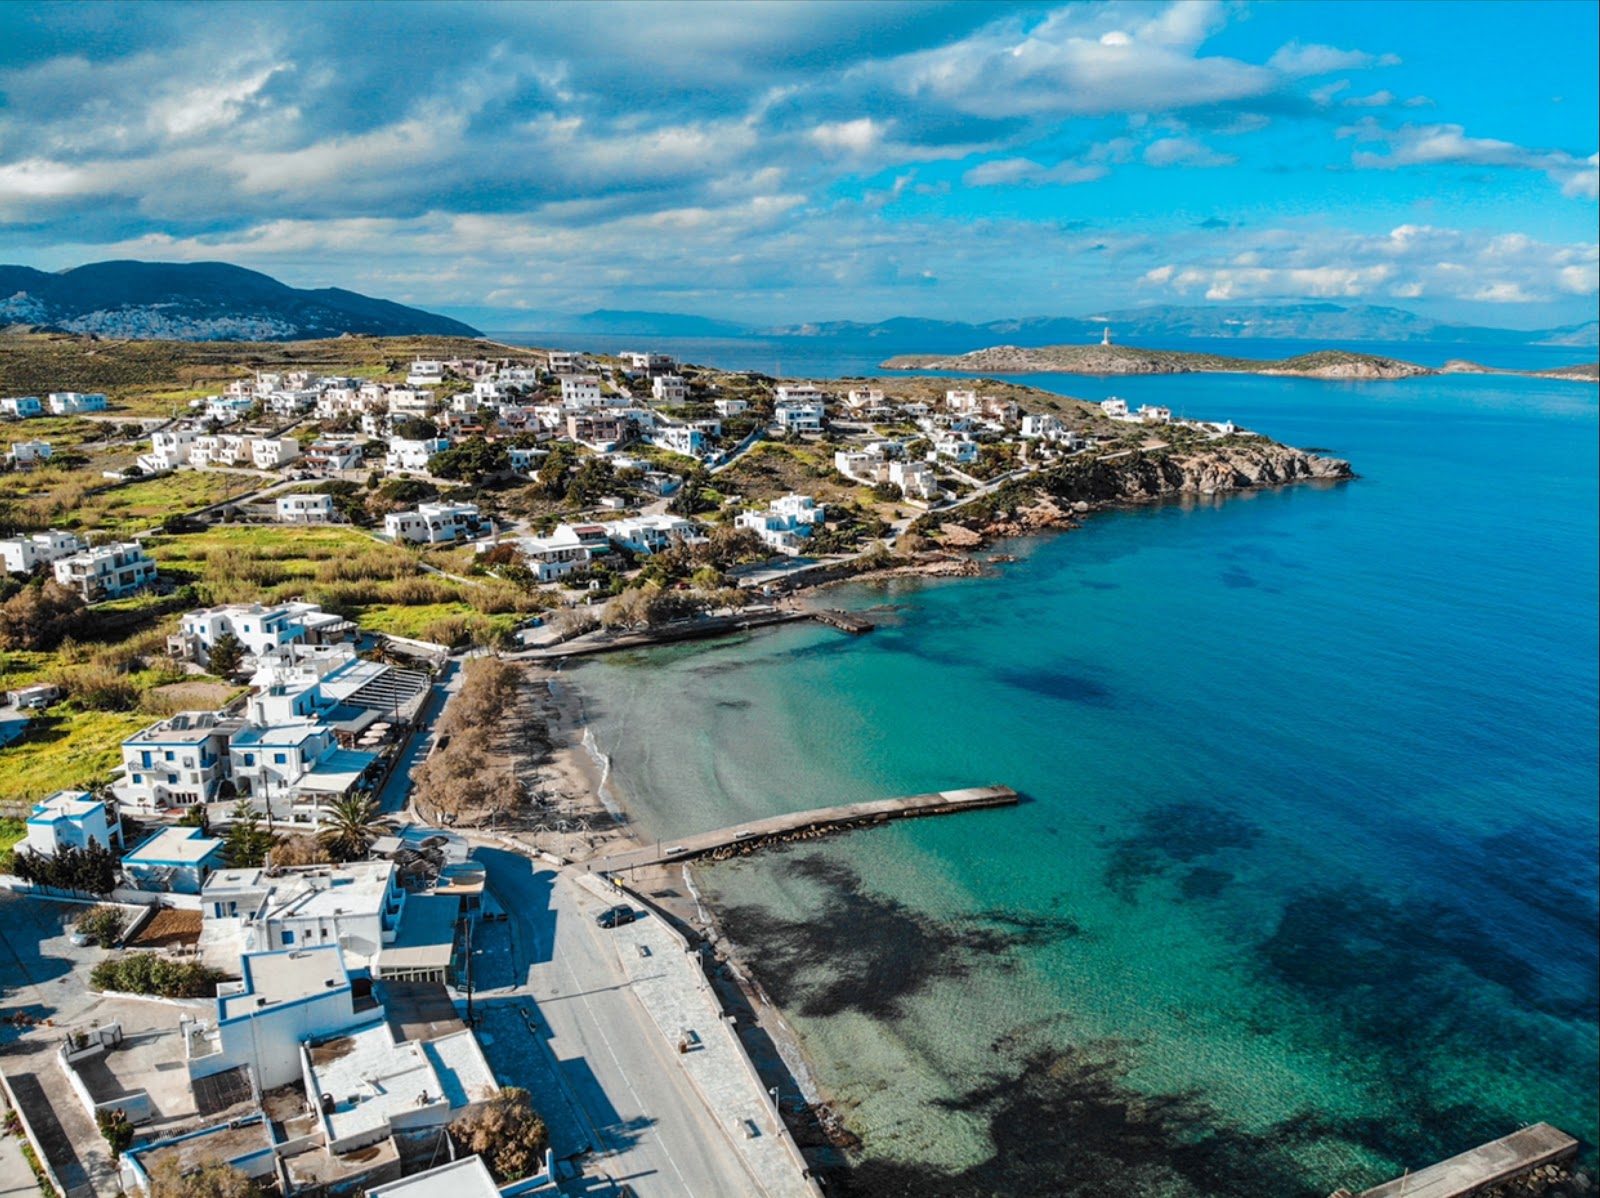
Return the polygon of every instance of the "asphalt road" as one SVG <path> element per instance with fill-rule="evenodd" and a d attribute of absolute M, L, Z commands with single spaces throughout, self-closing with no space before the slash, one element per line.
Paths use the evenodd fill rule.
<path fill-rule="evenodd" d="M 512 1073 L 515 1084 L 527 1086 L 545 1111 L 558 1158 L 590 1145 L 600 1150 L 583 1165 L 586 1174 L 601 1172 L 640 1198 L 745 1198 L 761 1192 L 684 1073 L 672 1046 L 634 995 L 618 963 L 610 931 L 598 928 L 593 919 L 603 904 L 573 883 L 523 856 L 504 850 L 480 848 L 476 858 L 488 867 L 489 884 L 509 914 L 507 945 L 499 947 L 492 929 L 482 954 L 474 958 L 478 980 L 477 999 L 492 1040 L 485 1050 L 497 1073 Z M 559 1095 L 548 1076 L 552 1055 L 560 1071 Z M 532 1037 L 543 1037 L 545 1050 Z"/>

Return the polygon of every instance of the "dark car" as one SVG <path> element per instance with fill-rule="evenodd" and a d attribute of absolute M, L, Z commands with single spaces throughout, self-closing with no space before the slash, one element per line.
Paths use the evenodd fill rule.
<path fill-rule="evenodd" d="M 597 924 L 604 928 L 613 928 L 629 924 L 635 921 L 637 917 L 635 912 L 631 907 L 624 905 L 619 905 L 608 908 L 597 916 Z"/>

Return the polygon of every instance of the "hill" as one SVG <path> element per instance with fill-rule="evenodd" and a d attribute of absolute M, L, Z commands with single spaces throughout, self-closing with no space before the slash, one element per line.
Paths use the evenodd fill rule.
<path fill-rule="evenodd" d="M 338 288 L 294 289 L 264 274 L 224 263 L 157 263 L 110 260 L 51 274 L 23 266 L 0 266 L 0 325 L 21 324 L 121 339 L 280 341 L 326 338 L 349 334 L 373 336 L 480 336 L 474 328 L 443 316 Z"/>
<path fill-rule="evenodd" d="M 1324 378 L 1391 379 L 1436 373 L 1425 367 L 1389 358 L 1338 350 L 1327 350 L 1280 360 L 1260 360 L 1213 354 L 1138 349 L 1120 345 L 1061 345 L 1032 348 L 1009 346 L 993 347 L 951 357 L 925 354 L 896 356 L 881 364 L 888 369 L 928 369 L 1001 374 L 1053 372 L 1101 375 L 1205 373 L 1253 373 Z"/>

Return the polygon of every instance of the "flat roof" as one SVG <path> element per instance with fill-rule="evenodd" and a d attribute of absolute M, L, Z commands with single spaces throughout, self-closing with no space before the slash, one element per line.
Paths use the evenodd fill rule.
<path fill-rule="evenodd" d="M 241 958 L 242 980 L 234 992 L 224 995 L 218 987 L 219 1020 L 229 1020 L 253 1014 L 267 1007 L 349 987 L 350 983 L 340 950 L 333 945 L 247 954 Z"/>
<path fill-rule="evenodd" d="M 459 913 L 459 900 L 453 897 L 432 895 L 413 895 L 407 899 L 395 942 L 382 948 L 378 961 L 379 972 L 447 967 L 453 953 L 455 938 L 455 928 Z"/>
<path fill-rule="evenodd" d="M 223 848 L 223 840 L 205 836 L 198 827 L 167 827 L 146 840 L 124 858 L 124 864 L 145 865 L 198 865 L 209 856 Z"/>
<path fill-rule="evenodd" d="M 300 778 L 297 784 L 299 790 L 320 793 L 342 793 L 361 779 L 367 769 L 377 758 L 376 754 L 355 750 L 340 749 L 326 756 Z"/>
<path fill-rule="evenodd" d="M 368 1189 L 368 1198 L 499 1198 L 500 1192 L 481 1157 L 473 1154 L 404 1179 Z"/>
<path fill-rule="evenodd" d="M 323 1114 L 333 1141 L 343 1141 L 386 1129 L 392 1116 L 445 1101 L 444 1089 L 419 1041 L 396 1043 L 387 1024 L 379 1021 L 309 1048 L 315 1093 L 330 1096 L 332 1109 Z"/>

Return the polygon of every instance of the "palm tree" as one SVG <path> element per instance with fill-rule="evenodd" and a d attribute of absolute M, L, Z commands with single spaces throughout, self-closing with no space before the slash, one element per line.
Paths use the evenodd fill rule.
<path fill-rule="evenodd" d="M 340 799 L 331 806 L 318 836 L 333 857 L 339 861 L 350 861 L 363 858 L 372 842 L 388 830 L 380 820 L 380 812 L 377 802 L 371 795 L 353 794 Z"/>

